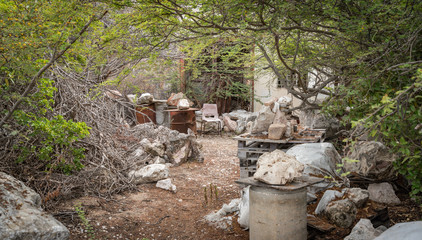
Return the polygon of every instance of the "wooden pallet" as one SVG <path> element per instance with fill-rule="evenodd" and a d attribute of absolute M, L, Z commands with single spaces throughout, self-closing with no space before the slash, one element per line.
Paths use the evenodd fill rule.
<path fill-rule="evenodd" d="M 291 138 L 287 139 L 275 140 L 268 139 L 264 137 L 255 138 L 246 134 L 241 135 L 233 138 L 238 141 L 238 156 L 240 163 L 240 178 L 251 177 L 256 171 L 256 164 L 259 157 L 263 154 L 267 152 L 271 152 L 277 149 L 282 149 L 280 150 L 286 151 L 293 146 L 298 144 L 307 143 L 323 142 L 325 133 L 325 130 L 307 130 L 315 132 L 314 137 L 310 138 L 303 138 L 299 139 Z"/>

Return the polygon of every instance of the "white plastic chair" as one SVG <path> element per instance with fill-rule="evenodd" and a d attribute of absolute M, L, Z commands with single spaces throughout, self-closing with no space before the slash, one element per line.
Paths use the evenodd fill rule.
<path fill-rule="evenodd" d="M 206 123 L 213 122 L 217 122 L 218 126 L 218 130 L 220 135 L 221 135 L 222 127 L 222 122 L 219 118 L 217 106 L 216 104 L 203 104 L 203 108 L 201 109 L 202 113 L 201 131 L 201 135 L 202 135 L 205 129 L 205 127 Z"/>

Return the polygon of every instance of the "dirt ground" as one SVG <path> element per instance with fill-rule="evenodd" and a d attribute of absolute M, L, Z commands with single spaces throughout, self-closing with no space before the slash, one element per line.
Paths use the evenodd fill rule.
<path fill-rule="evenodd" d="M 204 163 L 191 162 L 170 168 L 170 177 L 177 188 L 177 194 L 154 187 L 156 184 L 147 184 L 139 185 L 139 191 L 116 195 L 111 201 L 93 197 L 84 197 L 63 203 L 57 208 L 55 216 L 71 231 L 71 239 L 146 239 L 150 240 L 157 239 L 249 239 L 249 232 L 241 229 L 234 216 L 233 227 L 228 230 L 217 229 L 202 220 L 204 216 L 221 208 L 224 203 L 229 203 L 232 199 L 240 197 L 240 188 L 234 181 L 239 178 L 239 160 L 237 156 L 237 142 L 229 136 L 215 136 L 209 135 L 204 137 L 198 136 L 198 140 L 203 146 L 202 150 L 205 158 Z M 422 220 L 422 212 L 420 207 L 410 200 L 406 193 L 399 191 L 398 195 L 403 203 L 396 206 L 387 206 L 369 201 L 365 208 L 359 210 L 356 222 L 361 218 L 368 218 L 379 224 L 391 226 L 399 222 Z M 308 227 L 308 239 L 342 239 L 349 234 L 351 229 L 336 228 L 327 232 L 321 232 L 313 228 Z M 82 206 L 83 217 L 74 214 L 76 205 Z M 215 194 L 210 198 L 210 185 L 217 187 L 217 199 Z M 308 205 L 308 212 L 312 214 L 318 202 Z M 329 222 L 322 216 L 318 221 L 322 221 L 323 226 Z M 203 196 L 205 187 L 207 191 L 207 197 Z M 86 219 L 90 222 L 84 224 L 82 219 Z M 368 187 L 356 185 L 354 187 Z"/>
<path fill-rule="evenodd" d="M 71 239 L 87 239 L 95 235 L 95 239 L 189 239 L 248 239 L 248 232 L 241 229 L 235 220 L 232 230 L 223 230 L 210 226 L 202 220 L 205 215 L 221 208 L 224 203 L 229 203 L 232 199 L 240 197 L 240 188 L 234 181 L 239 178 L 239 161 L 237 157 L 237 142 L 227 135 L 222 137 L 209 135 L 209 136 L 198 136 L 198 140 L 203 146 L 202 150 L 205 158 L 204 163 L 191 162 L 170 168 L 170 177 L 177 188 L 177 194 L 154 187 L 156 184 L 144 184 L 139 186 L 139 192 L 117 195 L 110 202 L 100 198 L 86 197 L 72 200 L 63 204 L 59 207 L 59 212 L 73 212 L 75 205 L 81 205 L 84 212 L 84 216 L 89 222 L 93 229 L 91 234 L 78 216 L 57 217 L 71 230 Z M 217 200 L 214 192 L 210 199 L 210 185 L 217 186 Z M 204 188 L 207 188 L 207 200 L 204 195 Z"/>

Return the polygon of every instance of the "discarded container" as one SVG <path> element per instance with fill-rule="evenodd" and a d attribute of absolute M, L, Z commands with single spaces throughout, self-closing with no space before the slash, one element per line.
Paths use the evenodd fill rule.
<path fill-rule="evenodd" d="M 170 113 L 170 127 L 172 130 L 176 130 L 180 132 L 181 133 L 188 133 L 188 129 L 191 129 L 195 134 L 197 133 L 196 126 L 196 122 L 195 111 L 199 110 L 200 109 L 190 108 L 186 110 L 179 110 L 177 109 L 165 110 Z"/>
<path fill-rule="evenodd" d="M 136 116 L 138 124 L 142 124 L 144 123 L 151 122 L 156 123 L 156 116 L 154 104 L 150 104 L 152 105 L 143 105 L 136 108 L 137 112 L 136 111 Z"/>

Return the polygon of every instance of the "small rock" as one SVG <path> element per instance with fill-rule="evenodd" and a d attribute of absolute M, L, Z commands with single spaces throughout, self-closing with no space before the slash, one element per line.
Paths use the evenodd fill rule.
<path fill-rule="evenodd" d="M 287 125 L 285 124 L 272 124 L 269 126 L 268 133 L 268 139 L 278 140 L 282 138 L 285 133 L 287 129 Z"/>
<path fill-rule="evenodd" d="M 347 199 L 343 199 L 343 200 L 334 201 L 329 203 L 326 208 L 324 212 L 330 221 L 338 226 L 343 228 L 347 228 L 351 226 L 355 220 L 356 218 L 357 209 L 354 203 L 351 201 Z"/>
<path fill-rule="evenodd" d="M 397 197 L 391 184 L 384 182 L 385 183 L 374 184 L 370 184 L 368 187 L 369 195 L 369 199 L 376 202 L 390 204 L 400 204 L 400 199 Z"/>
<path fill-rule="evenodd" d="M 228 130 L 231 131 L 235 131 L 237 127 L 237 123 L 235 121 L 231 120 L 229 116 L 228 117 L 227 115 L 223 117 L 223 121 L 225 126 L 227 126 Z"/>
<path fill-rule="evenodd" d="M 170 178 L 162 180 L 161 180 L 156 183 L 156 187 L 176 193 L 177 189 L 175 185 L 173 184 L 172 183 Z"/>
<path fill-rule="evenodd" d="M 335 190 L 328 190 L 324 192 L 324 194 L 318 204 L 316 209 L 315 210 L 315 214 L 319 214 L 323 212 L 326 208 L 326 207 L 331 201 L 335 199 L 343 196 L 343 193 L 340 192 Z"/>
<path fill-rule="evenodd" d="M 140 143 L 143 147 L 145 151 L 155 156 L 163 156 L 165 152 L 165 148 L 163 144 L 158 141 L 154 141 L 152 144 L 148 139 L 144 138 Z"/>
<path fill-rule="evenodd" d="M 360 219 L 359 221 L 354 227 L 351 232 L 348 236 L 343 239 L 345 240 L 372 240 L 377 236 L 380 234 L 373 226 L 370 220 L 368 219 Z"/>
<path fill-rule="evenodd" d="M 268 184 L 283 185 L 287 183 L 291 182 L 297 177 L 301 177 L 304 169 L 304 165 L 296 160 L 294 156 L 287 155 L 284 151 L 277 149 L 272 152 L 265 153 L 259 157 L 257 164 L 257 170 L 254 175 L 254 179 L 260 181 L 264 182 Z"/>
<path fill-rule="evenodd" d="M 154 98 L 152 94 L 148 93 L 145 93 L 143 94 L 138 98 L 137 103 L 140 104 L 151 104 L 153 102 Z"/>
<path fill-rule="evenodd" d="M 154 158 L 153 163 L 154 164 L 165 164 L 166 163 L 165 159 L 160 157 L 161 156 L 158 156 Z"/>
<path fill-rule="evenodd" d="M 189 109 L 190 105 L 189 106 L 189 101 L 186 99 L 180 99 L 177 105 L 177 108 L 180 110 L 184 110 Z"/>
<path fill-rule="evenodd" d="M 307 192 L 307 204 L 308 204 L 315 201 L 316 199 L 317 201 L 317 196 L 314 194 L 310 192 Z"/>
<path fill-rule="evenodd" d="M 369 194 L 368 190 L 366 190 L 358 188 L 350 188 L 346 190 L 346 194 L 348 194 L 348 199 L 355 203 L 356 207 L 358 208 L 362 208 L 366 203 L 369 198 Z"/>
<path fill-rule="evenodd" d="M 137 171 L 133 170 L 128 173 L 128 176 L 133 179 L 136 184 L 146 183 L 151 182 L 155 182 L 169 177 L 169 170 L 167 166 L 164 164 L 152 164 L 147 166 L 146 166 Z"/>

